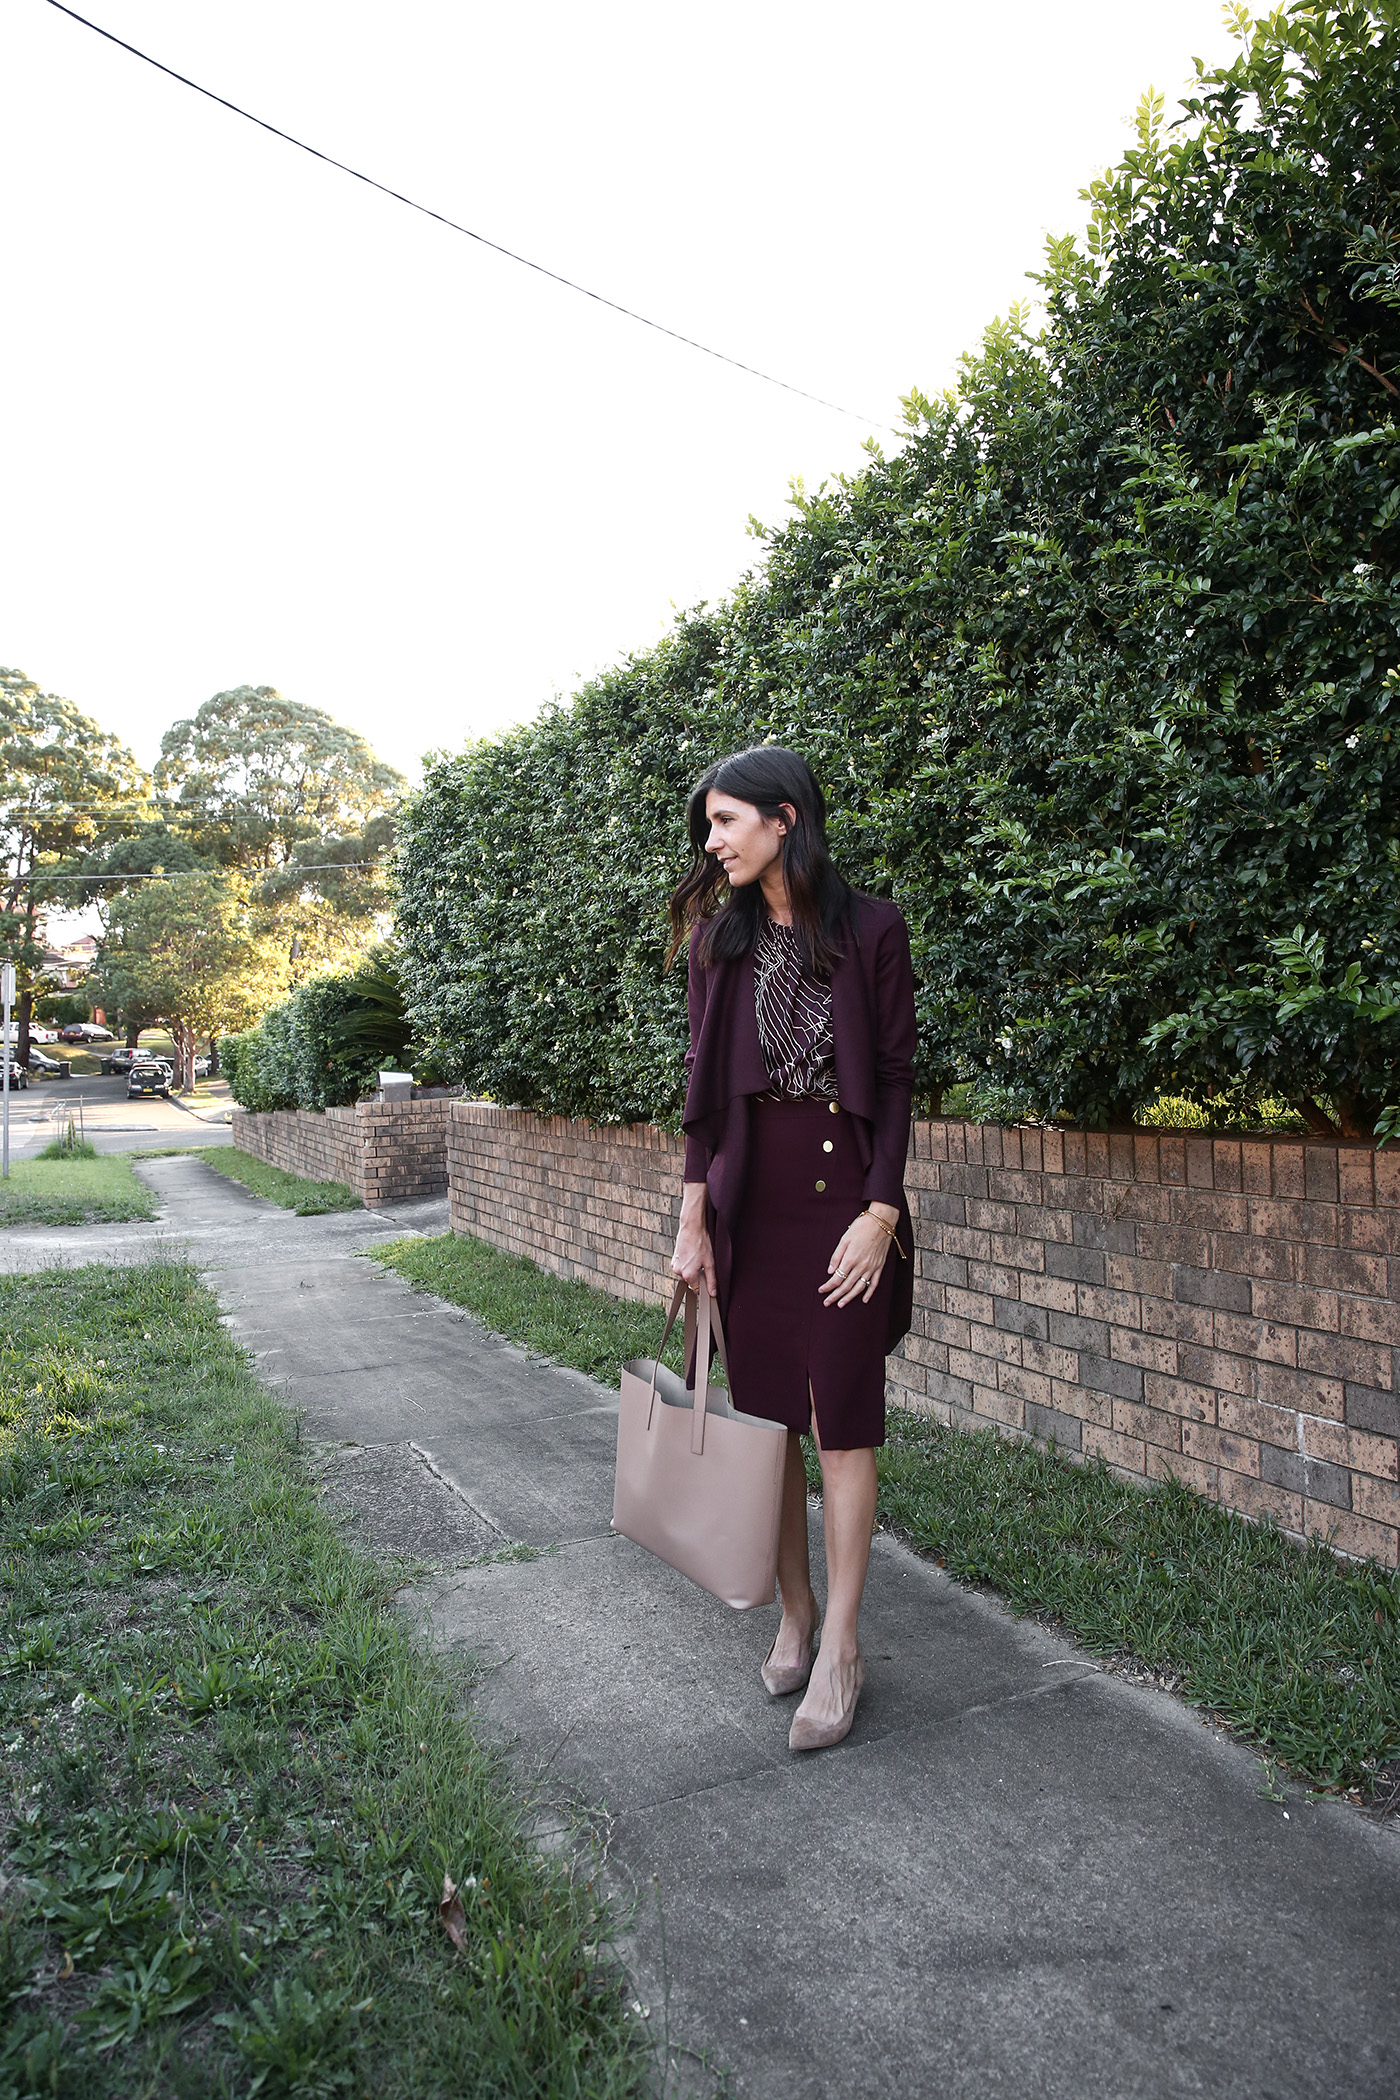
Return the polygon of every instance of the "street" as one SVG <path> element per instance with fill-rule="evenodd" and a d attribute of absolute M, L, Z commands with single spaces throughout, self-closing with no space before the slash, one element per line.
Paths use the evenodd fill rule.
<path fill-rule="evenodd" d="M 10 1159 L 32 1158 L 65 1129 L 70 1113 L 99 1154 L 161 1150 L 176 1146 L 228 1145 L 232 1142 L 228 1118 L 230 1103 L 226 1081 L 207 1082 L 204 1092 L 187 1102 L 150 1097 L 128 1100 L 126 1076 L 31 1080 L 28 1088 L 10 1093 Z"/>

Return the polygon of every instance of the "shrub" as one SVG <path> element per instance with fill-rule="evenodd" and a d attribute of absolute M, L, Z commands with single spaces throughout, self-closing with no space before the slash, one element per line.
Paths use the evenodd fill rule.
<path fill-rule="evenodd" d="M 92 1009 L 88 1001 L 72 994 L 46 996 L 36 1001 L 34 1009 L 35 1019 L 46 1026 L 61 1027 L 91 1019 Z"/>
<path fill-rule="evenodd" d="M 354 971 L 322 975 L 308 980 L 286 1002 L 268 1011 L 257 1027 L 225 1040 L 220 1048 L 233 1099 L 246 1109 L 258 1111 L 303 1107 L 317 1109 L 347 1104 L 374 1088 L 380 1066 L 395 1063 L 409 1043 L 392 950 L 382 945 L 371 952 Z"/>
<path fill-rule="evenodd" d="M 221 1043 L 221 1063 L 234 1101 L 249 1111 L 269 1111 L 299 1106 L 292 1083 L 288 1047 L 288 1031 L 291 1001 L 270 1009 L 255 1027 L 224 1038 Z"/>
<path fill-rule="evenodd" d="M 675 1115 L 682 1085 L 683 986 L 663 973 L 662 900 L 684 863 L 683 794 L 703 764 L 739 744 L 770 737 L 807 751 L 833 800 L 833 848 L 858 884 L 896 897 L 909 917 L 917 976 L 923 1097 L 974 1079 L 1019 1113 L 1115 1124 L 1155 1096 L 1283 1098 L 1315 1128 L 1369 1133 L 1400 1065 L 1400 786 L 1393 705 L 1400 690 L 1400 428 L 1400 25 L 1391 6 L 1296 1 L 1248 29 L 1233 67 L 1201 73 L 1180 135 L 1163 136 L 1160 102 L 1144 103 L 1136 148 L 1097 184 L 1087 240 L 1050 242 L 1041 333 L 1019 311 L 991 330 L 953 397 L 909 400 L 910 439 L 859 476 L 805 497 L 729 602 L 683 617 L 669 637 L 514 734 L 432 762 L 404 820 L 398 859 L 407 1004 L 420 1036 L 452 1077 L 522 1106 L 613 1119 Z"/>

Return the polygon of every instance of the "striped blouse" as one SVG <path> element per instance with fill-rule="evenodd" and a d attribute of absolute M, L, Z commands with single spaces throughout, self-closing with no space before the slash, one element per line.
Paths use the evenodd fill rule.
<path fill-rule="evenodd" d="M 754 952 L 755 1001 L 760 1042 L 775 1096 L 783 1100 L 834 1099 L 837 1095 L 831 988 L 804 972 L 793 928 L 769 920 L 759 933 Z"/>

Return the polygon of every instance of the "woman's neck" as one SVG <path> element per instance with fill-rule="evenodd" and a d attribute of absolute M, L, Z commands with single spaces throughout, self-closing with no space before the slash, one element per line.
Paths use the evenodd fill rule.
<path fill-rule="evenodd" d="M 760 878 L 760 886 L 770 919 L 777 924 L 790 927 L 792 923 L 792 912 L 785 883 L 782 876 L 780 860 L 775 860 L 764 872 Z"/>

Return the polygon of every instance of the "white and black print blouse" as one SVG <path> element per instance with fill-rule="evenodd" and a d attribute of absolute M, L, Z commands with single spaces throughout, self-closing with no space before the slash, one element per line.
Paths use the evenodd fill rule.
<path fill-rule="evenodd" d="M 754 952 L 755 999 L 760 1042 L 775 1096 L 783 1100 L 834 1099 L 837 1095 L 831 989 L 804 972 L 793 928 L 767 920 L 759 933 Z"/>

